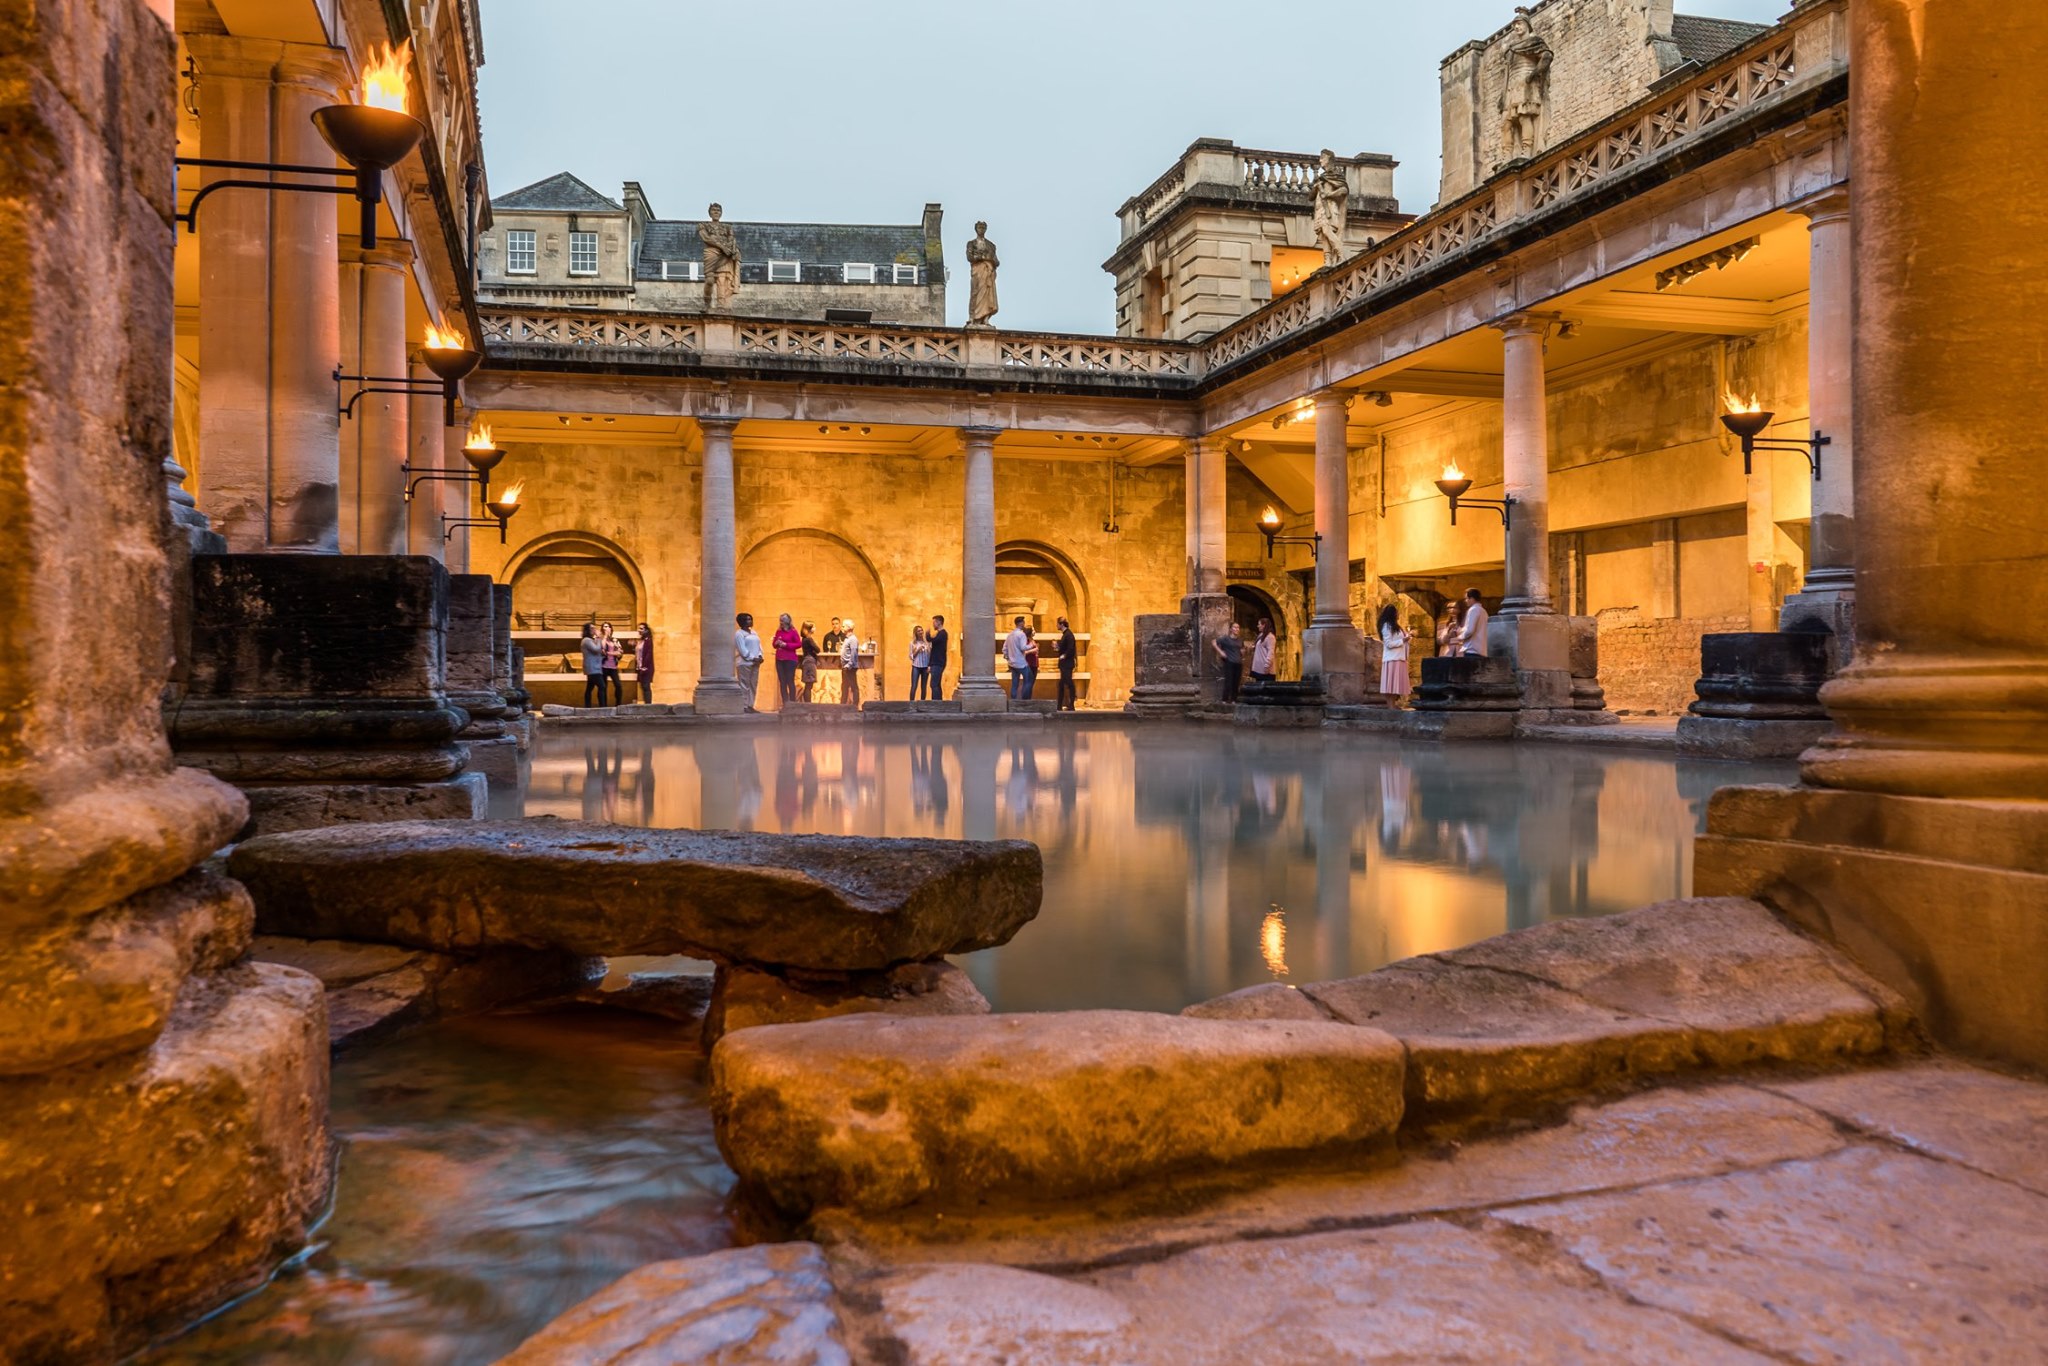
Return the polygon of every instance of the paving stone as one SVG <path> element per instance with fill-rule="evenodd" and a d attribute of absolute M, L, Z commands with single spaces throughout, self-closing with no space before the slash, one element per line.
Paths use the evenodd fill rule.
<path fill-rule="evenodd" d="M 1947 1060 L 1929 1060 L 1890 1069 L 1858 1071 L 1770 1085 L 1773 1090 L 1864 1131 L 1927 1154 L 1961 1164 L 2048 1196 L 2048 1086 Z"/>
<path fill-rule="evenodd" d="M 1401 1048 L 1385 1034 L 1331 1023 L 1205 1021 L 1138 1012 L 1095 1011 L 1008 1016 L 921 1018 L 867 1015 L 735 1031 L 721 1040 L 711 1057 L 711 1099 L 721 1152 L 751 1190 L 792 1220 L 824 1207 L 878 1212 L 925 1200 L 943 1204 L 992 1196 L 1044 1199 L 1087 1195 L 1166 1173 L 1361 1145 L 1391 1135 L 1401 1115 Z"/>
<path fill-rule="evenodd" d="M 1827 1156 L 1714 1178 L 1498 1211 L 1491 1218 L 1534 1233 L 1624 1295 L 1677 1312 L 1737 1339 L 1806 1361 L 2039 1361 L 2048 1323 L 2048 1198 L 1952 1164 L 1880 1147 L 1854 1147 Z"/>
<path fill-rule="evenodd" d="M 1004 943 L 1039 910 L 1042 876 L 1039 851 L 1027 842 L 895 839 L 634 828 L 582 822 L 528 820 L 355 825 L 257 838 L 236 847 L 229 871 L 249 887 L 263 932 L 388 942 L 458 954 L 503 947 L 559 950 L 578 955 L 677 954 L 833 972 L 870 971 Z"/>
<path fill-rule="evenodd" d="M 1229 1020 L 1270 1019 L 1325 1020 L 1333 1018 L 1316 1004 L 1315 1000 L 1294 987 L 1280 983 L 1263 983 L 1237 990 L 1211 1000 L 1188 1006 L 1180 1012 L 1184 1017 Z"/>
<path fill-rule="evenodd" d="M 733 1366 L 844 1366 L 849 1360 L 833 1298 L 833 1284 L 824 1257 L 813 1243 L 781 1243 L 734 1249 L 642 1266 L 564 1313 L 500 1361 L 500 1366 L 583 1366 L 600 1361 L 611 1366 L 678 1366 L 682 1363 L 718 1363 Z"/>

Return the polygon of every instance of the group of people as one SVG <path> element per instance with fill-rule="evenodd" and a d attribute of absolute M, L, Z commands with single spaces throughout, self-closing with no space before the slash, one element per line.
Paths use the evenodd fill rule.
<path fill-rule="evenodd" d="M 621 667 L 627 643 L 617 638 L 612 622 L 585 623 L 580 644 L 582 670 L 585 680 L 583 706 L 620 706 L 624 701 Z M 639 701 L 651 701 L 655 669 L 652 632 L 649 624 L 642 622 L 632 643 Z"/>
<path fill-rule="evenodd" d="M 1035 632 L 1027 626 L 1025 616 L 1013 617 L 1013 628 L 1006 638 L 1003 647 L 1003 655 L 1010 672 L 1009 697 L 1013 699 L 1029 699 L 1034 691 L 1040 668 L 1040 651 Z M 1055 646 L 1058 681 L 1056 709 L 1075 710 L 1077 695 L 1075 674 L 1078 656 L 1078 643 L 1066 617 L 1056 618 L 1058 633 Z"/>
<path fill-rule="evenodd" d="M 1244 672 L 1244 653 L 1241 627 L 1234 619 L 1227 628 L 1225 634 L 1212 642 L 1212 647 L 1220 661 L 1223 681 L 1223 702 L 1233 705 L 1237 700 Z M 1276 677 L 1277 637 L 1270 617 L 1257 618 L 1250 663 L 1250 676 L 1253 682 L 1273 682 Z"/>
<path fill-rule="evenodd" d="M 1396 705 L 1410 694 L 1410 645 L 1414 635 L 1401 624 L 1399 608 L 1391 602 L 1382 607 L 1375 626 L 1383 650 L 1378 690 Z M 1439 655 L 1484 657 L 1487 652 L 1486 630 L 1489 618 L 1478 588 L 1467 588 L 1460 609 L 1448 614 L 1438 634 Z M 1223 680 L 1223 702 L 1236 703 L 1244 670 L 1244 652 L 1240 626 L 1234 620 L 1211 646 L 1218 659 Z M 1254 682 L 1273 682 L 1277 641 L 1270 618 L 1258 618 L 1248 674 Z"/>
<path fill-rule="evenodd" d="M 822 638 L 817 635 L 813 621 L 794 622 L 790 614 L 782 613 L 768 646 L 774 652 L 779 702 L 784 705 L 825 700 L 819 691 L 821 669 L 837 667 L 839 705 L 858 706 L 861 699 L 860 675 L 865 648 L 853 618 L 832 617 Z M 910 651 L 912 700 L 941 700 L 950 640 L 943 615 L 933 615 L 929 631 L 922 625 L 914 626 Z M 736 673 L 748 700 L 747 711 L 753 711 L 764 653 L 751 613 L 739 613 L 734 640 Z"/>

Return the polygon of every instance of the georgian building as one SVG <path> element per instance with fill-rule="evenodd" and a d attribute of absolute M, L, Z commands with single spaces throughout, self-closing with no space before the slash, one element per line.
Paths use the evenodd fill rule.
<path fill-rule="evenodd" d="M 627 182 L 616 201 L 565 171 L 492 200 L 492 227 L 479 237 L 478 294 L 486 302 L 686 315 L 707 311 L 698 220 L 659 219 L 638 182 Z M 939 204 L 927 204 L 919 222 L 899 225 L 785 224 L 731 221 L 742 259 L 736 317 L 944 325 L 946 280 Z"/>

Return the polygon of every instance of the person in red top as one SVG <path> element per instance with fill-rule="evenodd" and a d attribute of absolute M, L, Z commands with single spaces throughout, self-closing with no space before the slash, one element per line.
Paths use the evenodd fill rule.
<path fill-rule="evenodd" d="M 794 628 L 790 614 L 780 614 L 778 628 L 771 639 L 775 657 L 780 703 L 785 706 L 798 700 L 796 678 L 802 654 L 803 636 Z"/>

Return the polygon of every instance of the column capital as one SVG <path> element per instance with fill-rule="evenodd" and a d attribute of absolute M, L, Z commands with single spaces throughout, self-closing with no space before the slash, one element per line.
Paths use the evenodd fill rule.
<path fill-rule="evenodd" d="M 414 259 L 414 245 L 409 239 L 381 239 L 377 247 L 363 248 L 358 238 L 349 234 L 337 243 L 337 257 L 342 263 L 401 270 L 409 269 Z"/>
<path fill-rule="evenodd" d="M 1488 325 L 1509 337 L 1528 335 L 1547 337 L 1552 329 L 1562 321 L 1558 314 L 1550 312 L 1515 312 L 1491 321 Z"/>
<path fill-rule="evenodd" d="M 715 432 L 729 437 L 743 419 L 739 414 L 694 414 L 693 419 L 702 431 L 708 433 Z"/>
<path fill-rule="evenodd" d="M 998 426 L 982 424 L 962 425 L 959 429 L 963 441 L 969 444 L 991 444 L 1004 429 Z"/>
<path fill-rule="evenodd" d="M 1845 219 L 1850 211 L 1850 190 L 1848 184 L 1839 184 L 1815 193 L 1789 206 L 1788 211 L 1807 218 L 1811 229 L 1828 223 Z"/>
<path fill-rule="evenodd" d="M 1330 385 L 1315 391 L 1311 398 L 1319 412 L 1327 406 L 1335 406 L 1347 410 L 1355 395 L 1353 391 Z"/>
<path fill-rule="evenodd" d="M 353 83 L 351 66 L 346 53 L 339 49 L 314 44 L 284 43 L 275 65 L 274 79 L 278 84 L 298 86 L 338 102 Z"/>

